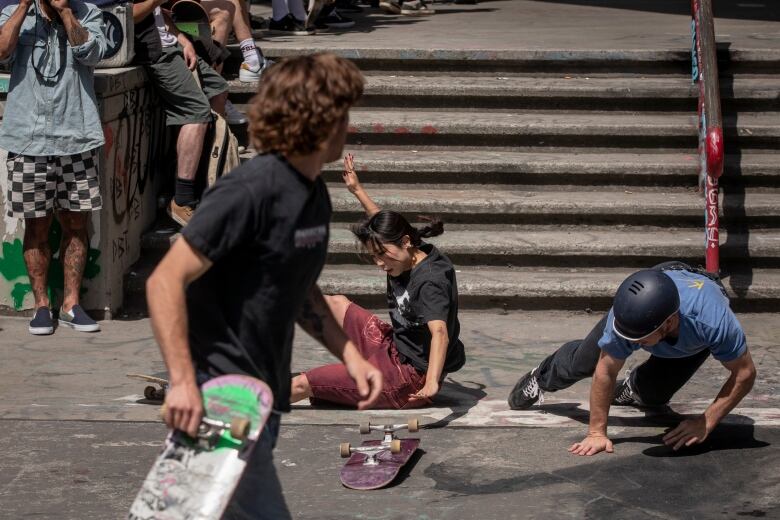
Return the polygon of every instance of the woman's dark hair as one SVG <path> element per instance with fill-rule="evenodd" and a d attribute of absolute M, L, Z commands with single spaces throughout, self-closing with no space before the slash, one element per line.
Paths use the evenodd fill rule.
<path fill-rule="evenodd" d="M 433 217 L 417 217 L 428 224 L 419 229 L 411 226 L 405 217 L 398 212 L 387 210 L 381 210 L 369 218 L 365 219 L 352 227 L 352 231 L 364 248 L 364 253 L 370 251 L 380 254 L 385 251 L 383 244 L 390 243 L 400 247 L 404 236 L 409 236 L 411 244 L 416 247 L 420 246 L 423 238 L 428 238 L 443 234 L 443 223 L 440 219 Z"/>

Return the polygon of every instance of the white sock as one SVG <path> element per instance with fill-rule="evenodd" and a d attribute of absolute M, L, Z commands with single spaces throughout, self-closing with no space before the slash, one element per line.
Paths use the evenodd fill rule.
<path fill-rule="evenodd" d="M 303 21 L 307 18 L 307 13 L 304 7 L 303 0 L 287 0 L 287 5 L 289 10 L 293 15 L 297 19 Z"/>
<path fill-rule="evenodd" d="M 260 55 L 256 47 L 253 39 L 249 38 L 240 42 L 240 48 L 242 52 L 243 56 L 243 61 L 250 65 L 251 68 L 255 68 L 261 64 Z"/>
<path fill-rule="evenodd" d="M 276 22 L 287 16 L 290 12 L 288 8 L 286 0 L 272 0 L 272 17 Z"/>

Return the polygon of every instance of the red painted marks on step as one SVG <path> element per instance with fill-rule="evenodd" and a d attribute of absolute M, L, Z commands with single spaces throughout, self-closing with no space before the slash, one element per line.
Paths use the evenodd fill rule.
<path fill-rule="evenodd" d="M 372 125 L 372 129 L 374 133 L 383 133 L 385 132 L 385 128 L 382 124 L 378 123 L 376 123 Z"/>
<path fill-rule="evenodd" d="M 421 132 L 424 134 L 430 135 L 437 134 L 438 130 L 434 127 L 430 125 L 426 125 L 421 128 Z"/>
<path fill-rule="evenodd" d="M 411 133 L 410 129 L 409 129 L 406 127 L 397 127 L 394 131 L 394 133 L 399 134 L 406 134 Z"/>

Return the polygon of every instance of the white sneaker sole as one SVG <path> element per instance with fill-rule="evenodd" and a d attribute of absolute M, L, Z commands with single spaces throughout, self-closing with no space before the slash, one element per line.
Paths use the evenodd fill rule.
<path fill-rule="evenodd" d="M 54 327 L 33 327 L 29 326 L 28 329 L 29 333 L 33 335 L 50 335 L 54 333 Z"/>
<path fill-rule="evenodd" d="M 72 328 L 77 331 L 82 332 L 96 332 L 101 330 L 99 324 L 89 325 L 80 325 L 70 322 L 59 319 L 59 324 Z"/>
<path fill-rule="evenodd" d="M 239 74 L 239 81 L 249 83 L 259 82 L 261 78 L 262 74 L 261 72 L 256 72 L 248 71 L 244 69 L 240 69 Z"/>

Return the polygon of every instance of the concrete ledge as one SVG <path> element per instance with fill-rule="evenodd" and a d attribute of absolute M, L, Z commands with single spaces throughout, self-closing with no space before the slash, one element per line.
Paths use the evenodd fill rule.
<path fill-rule="evenodd" d="M 457 271 L 460 304 L 464 307 L 497 307 L 534 310 L 539 309 L 580 309 L 605 310 L 609 308 L 615 291 L 621 282 L 636 269 L 628 268 L 486 268 L 458 266 Z M 343 294 L 364 305 L 374 308 L 385 304 L 386 280 L 382 272 L 371 266 L 327 266 L 319 280 L 319 284 L 325 294 Z M 780 298 L 780 274 L 773 270 L 754 269 L 747 272 L 726 277 L 724 283 L 732 299 L 732 307 L 740 310 L 777 308 Z"/>
<path fill-rule="evenodd" d="M 647 265 L 665 258 L 693 259 L 695 264 L 704 263 L 703 231 L 696 229 L 654 229 L 575 226 L 565 229 L 555 228 L 551 229 L 507 230 L 498 225 L 474 230 L 455 229 L 447 231 L 441 236 L 427 239 L 451 258 L 456 265 L 523 265 L 608 266 Z M 721 259 L 743 263 L 749 258 L 751 262 L 764 261 L 776 262 L 780 255 L 780 230 L 752 230 L 747 233 L 729 233 L 725 229 L 721 233 Z M 355 263 L 358 250 L 355 237 L 348 229 L 332 227 L 329 252 L 332 259 Z"/>
<path fill-rule="evenodd" d="M 373 148 L 354 148 L 348 151 L 354 154 L 356 167 L 362 181 L 379 184 L 392 182 L 411 184 L 431 183 L 437 185 L 459 183 L 576 184 L 650 184 L 678 184 L 692 187 L 696 185 L 698 174 L 698 157 L 695 153 L 677 152 L 627 153 L 613 150 L 608 153 L 585 149 L 571 149 L 566 152 L 545 151 L 542 147 L 535 151 L 524 152 L 450 148 L 449 150 L 426 150 L 419 152 L 407 149 Z M 753 182 L 773 185 L 780 176 L 780 165 L 775 154 L 746 150 L 740 155 L 725 156 L 725 172 L 720 184 Z M 340 160 L 324 166 L 326 179 L 340 183 L 343 165 Z"/>
<path fill-rule="evenodd" d="M 466 215 L 473 220 L 481 216 L 494 216 L 503 222 L 518 223 L 514 219 L 524 216 L 537 216 L 545 219 L 556 216 L 578 216 L 580 222 L 601 217 L 617 217 L 629 220 L 640 219 L 646 225 L 656 223 L 656 218 L 670 217 L 677 220 L 691 217 L 702 218 L 703 201 L 695 191 L 678 190 L 670 192 L 618 190 L 588 191 L 560 191 L 509 189 L 488 187 L 461 189 L 434 187 L 427 189 L 416 187 L 389 187 L 381 185 L 366 185 L 366 189 L 381 207 L 411 214 L 438 214 L 444 217 Z M 780 214 L 776 193 L 749 191 L 743 195 L 727 194 L 721 197 L 721 212 L 732 219 L 740 217 L 762 217 L 777 218 Z M 351 215 L 360 214 L 360 206 L 351 194 L 335 187 L 330 190 L 334 212 Z"/>

